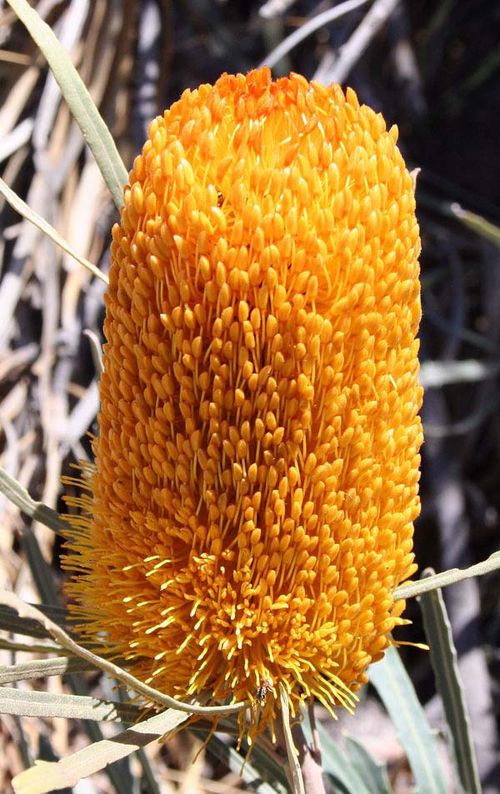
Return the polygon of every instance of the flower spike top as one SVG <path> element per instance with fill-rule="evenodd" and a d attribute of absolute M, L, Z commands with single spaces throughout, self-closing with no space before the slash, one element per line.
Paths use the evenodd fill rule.
<path fill-rule="evenodd" d="M 150 126 L 149 137 L 132 167 L 120 224 L 114 226 L 109 290 L 106 299 L 104 364 L 95 466 L 74 527 L 65 564 L 74 577 L 68 587 L 84 638 L 105 637 L 110 653 L 125 658 L 134 674 L 176 698 L 203 697 L 208 704 L 250 701 L 249 739 L 275 720 L 282 683 L 295 713 L 301 702 L 316 696 L 332 713 L 339 704 L 351 709 L 369 663 L 381 658 L 405 605 L 394 599 L 394 589 L 415 571 L 412 550 L 413 521 L 418 514 L 419 449 L 422 441 L 416 333 L 420 317 L 418 253 L 420 248 L 412 179 L 396 146 L 397 130 L 339 86 L 324 87 L 295 74 L 273 81 L 266 67 L 243 75 L 223 75 L 215 84 L 188 91 Z"/>

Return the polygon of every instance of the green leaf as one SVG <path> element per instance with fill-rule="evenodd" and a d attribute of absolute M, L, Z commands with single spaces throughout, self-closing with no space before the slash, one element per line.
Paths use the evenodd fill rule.
<path fill-rule="evenodd" d="M 169 709 L 133 726 L 112 738 L 96 742 L 57 762 L 37 761 L 35 766 L 22 772 L 13 779 L 13 787 L 16 794 L 44 794 L 62 788 L 74 786 L 80 780 L 127 756 L 155 740 L 158 740 L 188 719 L 188 713 Z"/>
<path fill-rule="evenodd" d="M 118 721 L 132 724 L 145 710 L 133 705 L 99 699 L 89 696 L 82 696 L 20 689 L 3 686 L 0 689 L 0 713 L 31 717 L 81 719 L 97 721 Z"/>
<path fill-rule="evenodd" d="M 66 52 L 51 29 L 26 0 L 8 0 L 9 5 L 28 30 L 31 36 L 44 55 L 67 103 L 85 139 L 92 151 L 104 179 L 112 195 L 115 205 L 120 209 L 123 205 L 123 189 L 128 181 L 128 174 L 111 135 L 88 91 Z"/>
<path fill-rule="evenodd" d="M 463 790 L 470 794 L 481 794 L 481 788 L 472 738 L 470 722 L 457 663 L 457 655 L 453 640 L 450 623 L 441 590 L 421 595 L 419 600 L 422 611 L 425 633 L 429 642 L 431 663 L 435 674 L 437 687 L 441 696 L 448 725 L 450 729 L 454 750 L 456 770 Z"/>
<path fill-rule="evenodd" d="M 392 791 L 385 764 L 377 762 L 362 743 L 352 736 L 345 735 L 346 749 L 354 767 L 359 774 L 367 788 L 373 794 L 392 794 Z"/>
<path fill-rule="evenodd" d="M 395 647 L 390 647 L 385 653 L 384 658 L 369 668 L 370 682 L 374 685 L 394 724 L 406 753 L 417 785 L 417 790 L 423 794 L 447 794 L 448 790 L 439 761 L 439 751 L 435 732 L 430 728 L 423 709 L 418 700 L 414 688 Z"/>
<path fill-rule="evenodd" d="M 32 577 L 40 598 L 42 602 L 51 603 L 57 602 L 59 598 L 59 593 L 54 578 L 53 572 L 43 556 L 36 535 L 30 527 L 25 527 L 21 534 L 21 539 L 23 550 L 31 572 Z"/>
<path fill-rule="evenodd" d="M 288 780 L 286 767 L 283 763 L 282 757 L 275 752 L 274 748 L 270 749 L 270 738 L 261 735 L 256 739 L 251 751 L 251 758 L 254 767 L 264 779 L 270 782 L 276 791 L 284 790 L 288 794 L 290 787 Z"/>

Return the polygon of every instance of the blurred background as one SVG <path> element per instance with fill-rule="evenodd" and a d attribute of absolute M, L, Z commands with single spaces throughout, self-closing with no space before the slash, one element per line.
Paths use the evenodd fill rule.
<path fill-rule="evenodd" d="M 417 199 L 422 238 L 423 323 L 421 327 L 422 381 L 425 387 L 422 515 L 416 527 L 416 552 L 420 569 L 463 567 L 485 558 L 499 546 L 500 467 L 500 3 L 489 0 L 351 0 L 339 4 L 311 0 L 42 0 L 32 3 L 65 45 L 112 131 L 127 168 L 142 145 L 149 120 L 176 99 L 184 88 L 215 80 L 223 72 L 244 72 L 264 62 L 272 65 L 275 77 L 293 70 L 323 83 L 340 82 L 353 87 L 361 99 L 400 127 L 400 145 L 409 168 L 419 168 Z M 22 219 L 0 197 L 0 464 L 38 499 L 63 511 L 60 479 L 76 461 L 90 457 L 87 431 L 94 429 L 98 400 L 91 336 L 101 340 L 104 286 Z M 6 3 L 0 0 L 0 172 L 6 182 L 86 257 L 108 271 L 110 228 L 118 216 L 97 168 L 37 48 Z M 498 761 L 500 642 L 499 572 L 446 589 L 445 595 L 467 695 L 484 792 L 500 792 Z M 61 600 L 60 543 L 50 529 L 27 521 L 2 495 L 0 499 L 0 585 L 33 602 L 57 603 Z M 55 758 L 86 743 L 87 725 L 65 721 L 3 717 L 0 722 L 0 791 L 9 791 L 10 778 L 37 757 Z M 227 792 L 241 790 L 240 780 L 205 753 L 192 765 L 199 741 L 182 732 L 163 748 L 148 751 L 162 792 Z M 344 714 L 332 729 L 339 737 L 343 728 L 363 739 L 377 757 L 388 762 L 394 792 L 412 791 L 411 778 L 393 728 L 369 688 L 354 719 Z M 442 728 L 442 712 L 427 654 L 411 647 L 403 654 L 420 698 L 436 730 Z M 131 762 L 114 775 L 103 773 L 75 786 L 75 792 L 151 791 Z M 399 636 L 415 643 L 424 640 L 419 609 L 413 601 L 407 613 L 414 623 Z M 36 570 L 34 539 L 52 573 L 42 578 Z M 36 685 L 56 692 L 65 685 L 53 677 Z M 3 665 L 13 660 L 0 650 Z M 80 685 L 96 685 L 96 676 Z"/>

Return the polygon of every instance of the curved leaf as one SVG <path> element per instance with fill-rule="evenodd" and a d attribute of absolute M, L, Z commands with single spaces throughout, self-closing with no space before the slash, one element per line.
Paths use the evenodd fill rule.
<path fill-rule="evenodd" d="M 390 647 L 385 653 L 384 658 L 369 668 L 370 682 L 374 685 L 396 727 L 401 742 L 406 752 L 417 786 L 417 790 L 423 794 L 447 794 L 448 790 L 439 761 L 439 752 L 435 732 L 430 728 L 423 710 L 417 698 L 414 688 L 395 647 Z"/>
<path fill-rule="evenodd" d="M 184 722 L 190 716 L 184 712 L 169 709 L 133 726 L 115 737 L 96 742 L 57 762 L 38 761 L 34 766 L 16 776 L 12 781 L 15 794 L 46 794 L 51 791 L 74 786 L 80 780 L 127 756 L 155 740 L 158 740 Z"/>
<path fill-rule="evenodd" d="M 128 181 L 128 174 L 110 132 L 91 97 L 89 92 L 72 63 L 70 57 L 53 32 L 26 0 L 7 0 L 12 9 L 25 26 L 45 57 L 67 103 L 85 139 L 92 151 L 104 179 L 112 195 L 115 204 L 119 209 L 123 204 L 123 189 Z"/>

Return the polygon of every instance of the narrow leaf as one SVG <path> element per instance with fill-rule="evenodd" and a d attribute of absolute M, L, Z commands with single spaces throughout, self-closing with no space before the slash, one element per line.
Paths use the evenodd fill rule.
<path fill-rule="evenodd" d="M 63 649 L 59 646 L 46 643 L 26 643 L 15 640 L 3 638 L 0 637 L 0 649 L 8 651 L 11 653 L 20 652 L 24 652 L 32 654 L 37 653 L 43 654 L 46 653 L 53 653 L 60 654 Z M 0 625 L 0 630 L 4 627 Z"/>
<path fill-rule="evenodd" d="M 186 713 L 213 716 L 233 713 L 247 706 L 247 702 L 235 703 L 223 706 L 201 706 L 197 704 L 180 702 L 149 686 L 109 660 L 99 656 L 75 642 L 63 629 L 44 615 L 34 607 L 24 602 L 13 593 L 0 589 L 0 603 L 15 609 L 21 617 L 26 617 L 40 622 L 54 639 L 73 654 L 91 663 L 154 703 L 161 704 Z"/>
<path fill-rule="evenodd" d="M 252 747 L 251 754 L 252 763 L 255 769 L 259 772 L 263 779 L 268 781 L 276 791 L 284 790 L 288 794 L 290 786 L 289 785 L 286 766 L 283 763 L 282 756 L 273 751 L 275 750 L 270 748 L 270 739 L 266 736 L 260 735 L 256 740 Z"/>
<path fill-rule="evenodd" d="M 36 534 L 32 531 L 30 527 L 25 527 L 21 534 L 21 541 L 24 554 L 29 566 L 32 578 L 41 601 L 47 603 L 54 603 L 58 601 L 59 595 L 52 570 L 43 556 Z"/>
<path fill-rule="evenodd" d="M 439 761 L 438 745 L 434 731 L 430 728 L 423 710 L 417 698 L 414 688 L 395 647 L 390 647 L 382 660 L 370 667 L 370 681 L 375 687 L 395 725 L 401 742 L 406 752 L 417 786 L 417 790 L 423 794 L 447 794 L 447 787 Z"/>
<path fill-rule="evenodd" d="M 128 175 L 109 130 L 99 112 L 88 91 L 66 52 L 51 29 L 26 0 L 8 0 L 8 3 L 25 26 L 45 57 L 67 103 L 85 139 L 92 151 L 104 179 L 112 195 L 115 204 L 119 209 L 123 204 L 123 189 L 128 180 Z"/>
<path fill-rule="evenodd" d="M 500 247 L 500 228 L 488 221 L 480 215 L 465 209 L 459 203 L 452 203 L 450 206 L 451 212 L 466 226 L 481 236 L 489 240 Z"/>
<path fill-rule="evenodd" d="M 135 725 L 114 737 L 97 742 L 57 762 L 37 761 L 35 766 L 17 775 L 12 782 L 16 794 L 46 794 L 51 791 L 76 785 L 78 781 L 129 755 L 133 752 L 155 740 L 160 739 L 185 721 L 189 717 L 186 713 L 170 709 Z"/>
<path fill-rule="evenodd" d="M 392 794 L 392 791 L 385 764 L 381 764 L 375 760 L 364 745 L 352 736 L 345 736 L 347 752 L 354 767 L 359 774 L 371 794 Z"/>
<path fill-rule="evenodd" d="M 320 723 L 317 723 L 317 728 L 320 740 L 322 767 L 325 773 L 329 775 L 333 780 L 335 784 L 335 790 L 340 794 L 371 794 L 371 788 L 366 786 L 358 771 L 346 758 L 334 740 Z"/>
<path fill-rule="evenodd" d="M 40 502 L 36 502 L 20 484 L 3 469 L 0 466 L 0 491 L 14 504 L 24 513 L 58 533 L 67 532 L 71 531 L 70 527 L 59 515 L 55 510 Z"/>
<path fill-rule="evenodd" d="M 21 681 L 37 679 L 57 675 L 64 675 L 70 672 L 80 672 L 84 671 L 95 670 L 95 666 L 91 665 L 83 660 L 76 658 L 63 656 L 54 658 L 44 659 L 38 659 L 6 666 L 0 666 L 0 685 Z"/>
<path fill-rule="evenodd" d="M 441 696 L 453 743 L 457 773 L 463 789 L 468 794 L 481 794 L 481 789 L 472 737 L 471 727 L 458 667 L 456 651 L 444 600 L 440 589 L 423 595 L 419 599 L 422 611 L 425 633 L 429 642 L 431 663 L 435 674 L 437 687 Z"/>
<path fill-rule="evenodd" d="M 13 634 L 19 634 L 29 636 L 36 638 L 45 638 L 50 637 L 49 632 L 37 621 L 20 617 L 15 610 L 0 603 L 0 630 L 6 631 Z M 43 604 L 36 606 L 40 611 L 59 625 L 64 625 L 68 617 L 67 612 L 62 607 L 58 607 Z M 58 654 L 62 649 L 60 646 L 55 649 L 53 645 L 48 645 L 45 652 L 53 652 L 54 648 Z M 19 650 L 26 650 L 22 648 Z"/>
<path fill-rule="evenodd" d="M 3 686 L 0 690 L 0 713 L 31 717 L 81 719 L 97 721 L 116 721 L 131 723 L 139 717 L 145 710 L 133 705 L 99 699 L 89 696 L 84 696 L 28 690 L 24 690 Z"/>
<path fill-rule="evenodd" d="M 0 192 L 11 206 L 18 213 L 47 236 L 58 246 L 89 271 L 95 276 L 101 279 L 104 283 L 108 284 L 108 277 L 87 259 L 76 252 L 72 248 L 62 236 L 43 218 L 26 204 L 7 184 L 4 180 L 0 178 Z"/>
<path fill-rule="evenodd" d="M 208 751 L 223 763 L 234 773 L 241 776 L 245 784 L 247 789 L 262 794 L 276 794 L 277 788 L 264 781 L 258 767 L 254 762 L 254 757 L 252 753 L 252 762 L 245 761 L 245 758 L 232 747 L 224 742 L 215 735 L 212 735 L 208 743 Z M 278 791 L 285 791 L 282 787 Z"/>
<path fill-rule="evenodd" d="M 466 569 L 451 569 L 415 582 L 404 584 L 397 588 L 394 594 L 396 599 L 408 599 L 436 589 L 451 585 L 463 580 L 476 576 L 481 575 L 500 569 L 500 552 L 496 551 L 485 560 Z"/>

